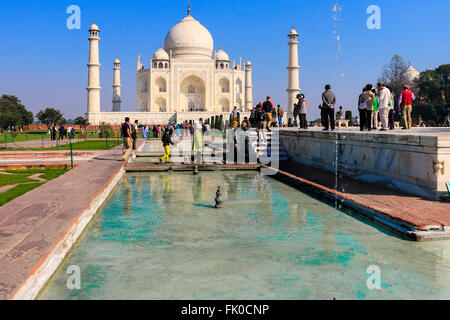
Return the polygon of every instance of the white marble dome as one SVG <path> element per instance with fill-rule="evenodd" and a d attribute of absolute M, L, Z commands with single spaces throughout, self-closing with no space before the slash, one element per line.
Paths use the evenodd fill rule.
<path fill-rule="evenodd" d="M 408 82 L 412 82 L 417 79 L 420 78 L 420 72 L 415 69 L 411 64 L 403 71 L 403 75 Z"/>
<path fill-rule="evenodd" d="M 154 53 L 153 58 L 153 60 L 169 60 L 169 56 L 165 50 L 161 48 L 160 48 Z"/>
<path fill-rule="evenodd" d="M 168 53 L 171 49 L 173 58 L 177 56 L 200 57 L 211 57 L 213 49 L 213 39 L 209 31 L 189 14 L 172 28 L 166 36 L 165 41 L 165 49 Z"/>
<path fill-rule="evenodd" d="M 227 53 L 221 49 L 217 51 L 215 56 L 216 60 L 226 61 L 230 61 L 229 57 Z"/>

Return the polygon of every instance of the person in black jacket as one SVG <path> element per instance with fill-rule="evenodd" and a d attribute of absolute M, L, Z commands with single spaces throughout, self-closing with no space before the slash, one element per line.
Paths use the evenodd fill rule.
<path fill-rule="evenodd" d="M 174 145 L 174 144 L 171 139 L 170 130 L 167 128 L 166 128 L 163 135 L 162 140 L 163 145 L 165 150 L 165 155 L 160 158 L 160 163 L 164 162 L 162 161 L 165 160 L 167 161 L 165 162 L 169 162 L 170 152 L 170 145 Z"/>
<path fill-rule="evenodd" d="M 256 107 L 255 113 L 255 117 L 256 127 L 257 130 L 264 129 L 266 125 L 266 115 L 264 110 L 262 107 L 261 103 L 259 103 Z"/>

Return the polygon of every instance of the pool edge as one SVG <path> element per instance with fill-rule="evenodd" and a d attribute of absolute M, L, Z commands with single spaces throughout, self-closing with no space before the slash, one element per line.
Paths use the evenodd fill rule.
<path fill-rule="evenodd" d="M 108 182 L 101 193 L 92 201 L 89 208 L 82 212 L 70 228 L 63 234 L 58 242 L 47 256 L 42 259 L 39 265 L 35 267 L 34 271 L 16 291 L 12 296 L 11 300 L 34 300 L 36 298 L 65 258 L 91 221 L 125 173 L 124 166 L 121 166 Z"/>
<path fill-rule="evenodd" d="M 404 221 L 400 220 L 396 220 L 381 212 L 341 196 L 335 190 L 331 190 L 321 185 L 296 176 L 284 171 L 264 165 L 263 167 L 274 172 L 274 174 L 269 176 L 279 181 L 284 182 L 302 191 L 306 191 L 316 195 L 320 198 L 324 199 L 329 202 L 333 202 L 338 201 L 342 207 L 349 209 L 359 216 L 369 221 L 409 240 L 418 242 L 444 240 L 450 240 L 450 229 L 438 230 L 420 230 Z"/>

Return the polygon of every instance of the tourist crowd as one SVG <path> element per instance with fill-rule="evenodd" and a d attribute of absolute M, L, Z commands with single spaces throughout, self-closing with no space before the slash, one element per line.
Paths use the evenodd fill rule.
<path fill-rule="evenodd" d="M 358 98 L 359 117 L 355 117 L 355 124 L 359 126 L 361 131 L 368 130 L 377 130 L 381 122 L 380 131 L 394 130 L 395 126 L 394 117 L 395 93 L 391 87 L 383 83 L 378 83 L 376 90 L 370 83 L 365 86 Z M 239 127 L 244 130 L 252 128 L 271 131 L 271 128 L 292 126 L 302 129 L 308 129 L 307 113 L 308 107 L 308 101 L 303 93 L 296 95 L 297 100 L 293 109 L 293 124 L 283 124 L 284 109 L 278 104 L 276 109 L 269 95 L 265 102 L 257 104 L 251 111 L 249 117 L 245 117 L 239 125 L 239 114 L 235 106 L 230 115 L 230 125 L 235 129 Z M 211 128 L 208 122 L 187 123 L 187 122 L 177 124 L 173 123 L 166 125 L 142 125 L 142 135 L 143 139 L 156 138 L 161 139 L 166 152 L 160 161 L 168 161 L 170 154 L 170 145 L 174 145 L 171 138 L 174 133 L 178 136 L 190 135 L 195 140 L 197 134 L 208 136 Z M 331 89 L 331 86 L 327 84 L 321 96 L 322 102 L 319 106 L 321 114 L 321 123 L 324 131 L 335 130 L 336 122 L 343 121 L 352 121 L 352 119 L 344 119 L 344 111 L 341 105 L 335 114 L 336 96 Z M 412 128 L 412 103 L 415 99 L 414 93 L 410 89 L 406 83 L 396 98 L 402 115 L 403 130 Z M 132 125 L 128 116 L 122 126 L 121 133 L 124 140 L 123 160 L 127 159 L 131 152 L 136 149 L 137 134 L 139 130 L 139 123 L 137 119 Z M 450 124 L 450 110 L 446 120 Z"/>

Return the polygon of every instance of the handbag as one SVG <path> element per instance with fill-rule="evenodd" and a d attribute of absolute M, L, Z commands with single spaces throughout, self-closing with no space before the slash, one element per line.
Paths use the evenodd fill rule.
<path fill-rule="evenodd" d="M 367 107 L 367 102 L 365 101 L 361 102 L 360 101 L 358 108 L 361 109 L 366 109 Z"/>

